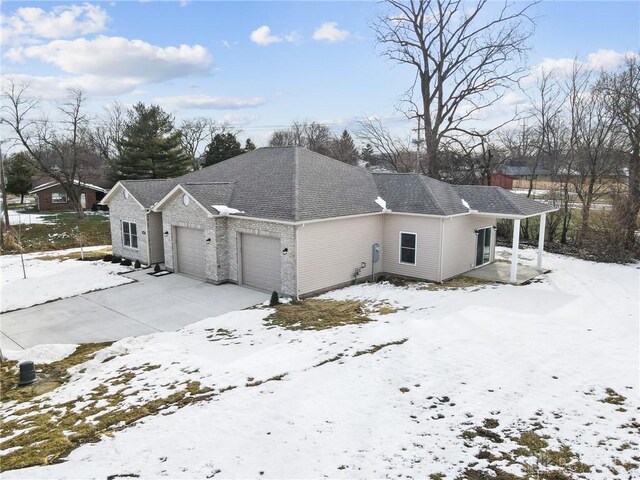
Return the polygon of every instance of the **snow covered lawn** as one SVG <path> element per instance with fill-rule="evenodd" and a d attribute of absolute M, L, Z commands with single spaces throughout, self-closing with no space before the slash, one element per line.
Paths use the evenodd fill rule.
<path fill-rule="evenodd" d="M 179 331 L 122 340 L 97 353 L 93 360 L 73 368 L 70 381 L 36 400 L 37 410 L 29 410 L 30 404 L 2 404 L 5 442 L 0 443 L 0 454 L 10 459 L 21 435 L 43 428 L 58 429 L 61 439 L 73 443 L 79 436 L 97 434 L 101 441 L 80 446 L 61 463 L 3 472 L 3 479 L 140 477 L 145 478 L 368 478 L 401 477 L 431 478 L 588 479 L 639 478 L 638 437 L 640 433 L 638 343 L 639 274 L 636 266 L 604 265 L 548 254 L 546 266 L 554 270 L 539 281 L 526 286 L 492 285 L 455 290 L 429 290 L 418 284 L 401 288 L 384 284 L 353 286 L 324 295 L 328 299 L 365 301 L 369 306 L 385 305 L 387 314 L 371 314 L 372 322 L 314 331 L 265 326 L 269 308 L 240 311 L 202 321 Z M 534 251 L 524 251 L 523 258 L 534 261 Z M 49 423 L 38 426 L 44 415 L 50 415 Z"/>
<path fill-rule="evenodd" d="M 66 298 L 91 291 L 129 283 L 134 280 L 116 274 L 132 270 L 131 268 L 100 261 L 56 260 L 41 260 L 36 257 L 63 255 L 79 251 L 79 249 L 69 249 L 58 251 L 26 254 L 24 255 L 27 278 L 24 280 L 20 255 L 6 255 L 0 256 L 0 266 L 2 273 L 1 296 L 1 312 L 24 308 L 62 298 Z M 85 247 L 85 253 L 106 248 L 105 247 Z"/>

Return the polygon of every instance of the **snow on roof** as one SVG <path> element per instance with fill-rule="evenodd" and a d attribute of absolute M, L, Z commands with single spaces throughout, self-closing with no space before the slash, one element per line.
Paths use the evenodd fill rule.
<path fill-rule="evenodd" d="M 225 205 L 212 205 L 213 208 L 217 210 L 220 214 L 221 215 L 226 216 L 234 214 L 243 214 L 246 212 L 233 208 L 229 207 Z"/>
<path fill-rule="evenodd" d="M 78 181 L 80 180 L 75 180 L 72 182 L 76 185 L 89 188 L 106 194 L 109 190 L 89 183 L 83 182 Z M 29 191 L 29 194 L 31 194 L 39 192 L 55 186 L 60 185 L 61 182 L 56 181 L 52 181 L 41 185 Z"/>

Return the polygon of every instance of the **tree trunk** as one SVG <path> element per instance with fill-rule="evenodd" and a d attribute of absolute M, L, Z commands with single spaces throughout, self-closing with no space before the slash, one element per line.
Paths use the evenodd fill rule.
<path fill-rule="evenodd" d="M 629 247 L 635 243 L 635 232 L 637 228 L 637 218 L 640 211 L 640 145 L 634 145 L 632 154 L 629 160 L 628 171 L 629 196 L 630 206 L 627 221 L 627 236 L 626 240 Z"/>

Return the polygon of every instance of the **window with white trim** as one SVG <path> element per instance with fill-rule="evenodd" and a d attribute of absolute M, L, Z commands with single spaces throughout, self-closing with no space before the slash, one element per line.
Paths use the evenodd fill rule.
<path fill-rule="evenodd" d="M 68 203 L 68 198 L 66 193 L 64 192 L 53 192 L 52 195 L 52 203 L 56 204 L 67 203 Z"/>
<path fill-rule="evenodd" d="M 123 244 L 125 247 L 136 248 L 138 247 L 137 227 L 135 223 L 124 221 L 122 221 Z"/>
<path fill-rule="evenodd" d="M 415 233 L 405 232 L 400 232 L 399 262 L 402 264 L 416 265 L 417 236 Z"/>

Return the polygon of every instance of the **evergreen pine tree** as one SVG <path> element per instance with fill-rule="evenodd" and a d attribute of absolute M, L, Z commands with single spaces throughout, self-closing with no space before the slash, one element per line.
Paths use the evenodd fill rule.
<path fill-rule="evenodd" d="M 235 134 L 231 132 L 227 132 L 225 133 L 220 133 L 215 135 L 212 140 L 206 148 L 205 153 L 205 166 L 212 165 L 244 153 L 240 143 L 237 139 Z"/>
<path fill-rule="evenodd" d="M 191 161 L 189 156 L 183 149 L 181 142 L 181 132 L 175 129 L 173 117 L 156 105 L 147 106 L 142 103 L 137 103 L 129 113 L 128 122 L 123 133 L 123 138 L 120 143 L 121 155 L 114 163 L 113 168 L 115 179 L 138 179 L 171 178 L 186 174 L 191 168 Z"/>
<path fill-rule="evenodd" d="M 374 150 L 371 144 L 367 143 L 361 150 L 360 158 L 364 161 L 368 163 L 370 163 L 372 160 L 374 156 Z"/>
<path fill-rule="evenodd" d="M 358 157 L 358 151 L 352 137 L 348 131 L 344 130 L 340 137 L 334 138 L 331 143 L 330 149 L 331 156 L 336 159 L 349 164 L 354 165 L 356 164 Z"/>
<path fill-rule="evenodd" d="M 252 140 L 249 138 L 247 138 L 245 144 L 244 151 L 246 152 L 251 151 L 256 149 L 256 147 Z"/>
<path fill-rule="evenodd" d="M 32 186 L 32 177 L 38 172 L 29 161 L 26 152 L 21 152 L 13 155 L 7 162 L 5 167 L 6 187 L 6 191 L 13 194 L 21 196 L 21 203 L 24 203 L 24 195 L 28 193 Z"/>

